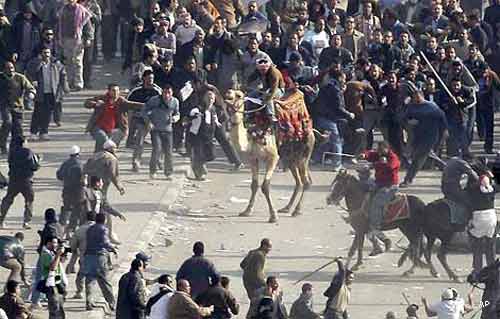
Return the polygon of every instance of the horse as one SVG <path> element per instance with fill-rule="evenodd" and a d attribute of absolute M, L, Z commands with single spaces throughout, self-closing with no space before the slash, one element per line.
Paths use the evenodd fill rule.
<path fill-rule="evenodd" d="M 466 280 L 475 287 L 479 283 L 483 283 L 485 286 L 482 297 L 481 308 L 482 312 L 481 319 L 495 319 L 500 318 L 500 261 L 499 259 L 483 268 L 477 273 L 471 273 Z"/>
<path fill-rule="evenodd" d="M 275 101 L 275 107 L 280 121 L 276 132 L 279 137 L 279 143 L 269 120 L 261 114 L 262 106 L 252 105 L 248 107 L 247 116 L 250 112 L 255 118 L 254 123 L 248 125 L 247 129 L 248 141 L 247 155 L 252 174 L 251 195 L 247 208 L 238 216 L 250 216 L 253 210 L 256 194 L 259 187 L 259 160 L 266 163 L 264 180 L 261 186 L 261 190 L 265 197 L 268 205 L 270 215 L 269 222 L 274 224 L 279 219 L 274 207 L 270 195 L 270 181 L 280 158 L 285 166 L 293 175 L 295 182 L 294 191 L 287 205 L 277 212 L 282 213 L 289 213 L 298 197 L 298 201 L 291 215 L 295 217 L 301 215 L 304 192 L 311 186 L 311 180 L 309 168 L 309 161 L 312 154 L 315 142 L 315 138 L 312 128 L 312 123 L 306 108 L 303 95 L 299 90 L 294 90 L 282 99 Z M 302 117 L 298 128 L 287 121 L 287 112 L 294 112 Z M 290 139 L 286 136 L 290 132 L 304 133 L 298 138 Z M 282 127 L 283 123 L 287 128 Z"/>
<path fill-rule="evenodd" d="M 327 198 L 327 204 L 339 205 L 341 200 L 345 199 L 349 216 L 348 221 L 356 233 L 348 253 L 347 265 L 351 262 L 356 250 L 358 252 L 356 264 L 350 269 L 357 270 L 363 263 L 363 247 L 365 236 L 369 231 L 369 223 L 368 216 L 360 212 L 363 202 L 368 194 L 368 192 L 357 177 L 347 172 L 347 170 L 341 170 L 337 175 L 332 183 L 331 190 Z M 426 265 L 420 259 L 421 254 L 420 249 L 423 236 L 423 232 L 418 221 L 423 215 L 426 205 L 422 200 L 415 196 L 407 195 L 409 214 L 409 218 L 397 220 L 389 224 L 383 226 L 382 230 L 390 230 L 398 228 L 408 239 L 410 243 L 409 247 L 399 259 L 398 266 L 402 266 L 405 260 L 409 255 L 412 260 L 413 264 L 411 268 L 402 274 L 405 276 L 409 276 L 413 274 L 416 267 L 425 267 Z"/>

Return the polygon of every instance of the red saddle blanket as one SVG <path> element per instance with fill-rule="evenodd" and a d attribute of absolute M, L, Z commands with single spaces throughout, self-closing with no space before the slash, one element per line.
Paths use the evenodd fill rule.
<path fill-rule="evenodd" d="M 292 93 L 291 93 L 275 103 L 279 129 L 279 140 L 282 142 L 297 141 L 303 140 L 312 131 L 312 121 L 306 106 L 303 93 L 298 90 Z"/>
<path fill-rule="evenodd" d="M 409 210 L 409 206 L 407 196 L 404 194 L 396 194 L 395 199 L 386 204 L 384 210 L 384 225 L 390 224 L 400 220 L 407 219 L 410 217 Z"/>

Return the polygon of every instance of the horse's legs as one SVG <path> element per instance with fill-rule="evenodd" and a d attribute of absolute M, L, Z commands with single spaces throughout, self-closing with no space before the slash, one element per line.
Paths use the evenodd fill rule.
<path fill-rule="evenodd" d="M 295 187 L 292 195 L 289 201 L 286 206 L 281 209 L 278 210 L 279 213 L 284 213 L 288 214 L 298 194 L 301 190 L 302 188 L 302 184 L 300 180 L 299 172 L 297 166 L 293 165 L 292 164 L 289 168 L 289 169 L 294 179 L 295 183 Z"/>
<path fill-rule="evenodd" d="M 261 190 L 265 197 L 268 204 L 269 210 L 270 215 L 269 222 L 272 223 L 276 222 L 278 218 L 276 212 L 273 207 L 272 201 L 270 195 L 270 182 L 275 169 L 279 161 L 279 157 L 277 153 L 275 154 L 271 154 L 267 159 L 266 164 L 266 171 L 264 180 L 261 186 Z"/>
<path fill-rule="evenodd" d="M 243 212 L 238 215 L 240 216 L 249 216 L 252 212 L 255 201 L 256 194 L 258 189 L 259 181 L 259 163 L 258 159 L 254 158 L 255 159 L 250 159 L 249 161 L 251 168 L 252 175 L 251 190 L 251 196 L 247 207 Z"/>
<path fill-rule="evenodd" d="M 298 165 L 299 175 L 302 187 L 300 196 L 297 204 L 292 215 L 293 216 L 297 216 L 301 214 L 302 204 L 305 192 L 310 188 L 311 182 L 309 174 L 307 161 L 303 161 Z"/>
<path fill-rule="evenodd" d="M 447 254 L 449 250 L 449 241 L 442 241 L 442 243 L 437 255 L 437 256 L 441 263 L 451 280 L 452 280 L 456 282 L 462 282 L 459 278 L 451 268 L 448 264 L 447 258 Z"/>
<path fill-rule="evenodd" d="M 428 262 L 430 272 L 433 277 L 437 278 L 440 276 L 432 262 L 432 250 L 434 246 L 435 238 L 433 237 L 428 237 L 426 247 L 424 252 L 424 256 L 426 260 L 427 264 Z"/>

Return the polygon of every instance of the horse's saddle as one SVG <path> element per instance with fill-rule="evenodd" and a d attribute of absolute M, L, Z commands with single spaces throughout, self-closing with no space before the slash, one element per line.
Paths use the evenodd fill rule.
<path fill-rule="evenodd" d="M 469 213 L 468 208 L 454 201 L 444 198 L 443 198 L 439 200 L 442 201 L 448 206 L 449 210 L 449 216 L 450 224 L 453 225 L 457 226 L 460 230 L 465 229 L 466 223 L 467 225 Z"/>
<path fill-rule="evenodd" d="M 397 221 L 407 219 L 410 217 L 409 205 L 408 202 L 407 195 L 402 193 L 397 193 L 394 198 L 394 199 L 387 203 L 384 208 L 384 217 L 383 224 L 386 225 L 391 224 Z"/>

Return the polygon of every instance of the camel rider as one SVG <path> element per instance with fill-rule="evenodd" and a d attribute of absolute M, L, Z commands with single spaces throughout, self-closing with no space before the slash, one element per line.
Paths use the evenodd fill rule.
<path fill-rule="evenodd" d="M 448 160 L 442 174 L 441 184 L 441 188 L 445 198 L 452 202 L 450 205 L 451 219 L 451 224 L 465 224 L 466 220 L 466 212 L 471 211 L 471 200 L 470 195 L 466 186 L 476 184 L 479 182 L 479 177 L 470 164 L 463 160 L 457 157 L 453 157 Z M 461 185 L 461 180 L 466 176 L 467 178 L 467 185 Z M 452 207 L 454 204 L 460 207 Z"/>
<path fill-rule="evenodd" d="M 262 88 L 261 91 L 253 92 L 249 94 L 252 97 L 262 98 L 265 109 L 265 114 L 271 122 L 276 122 L 273 100 L 283 97 L 285 86 L 285 82 L 281 73 L 276 66 L 274 66 L 270 60 L 266 58 L 256 60 L 256 71 L 249 76 L 248 83 L 254 82 L 259 79 L 262 84 Z"/>
<path fill-rule="evenodd" d="M 369 151 L 361 155 L 361 158 L 366 160 L 372 163 L 375 170 L 375 187 L 369 207 L 369 217 L 370 231 L 368 235 L 371 241 L 376 241 L 376 237 L 383 237 L 381 230 L 383 224 L 384 206 L 393 199 L 398 189 L 400 161 L 398 157 L 390 148 L 387 142 L 379 142 L 375 151 Z M 379 254 L 383 252 L 379 246 L 376 246 L 370 256 Z M 386 249 L 388 248 L 386 244 Z"/>

